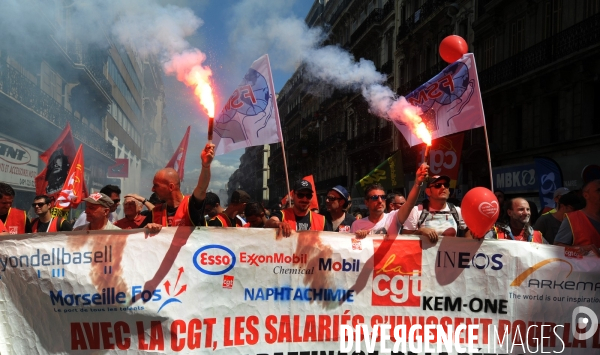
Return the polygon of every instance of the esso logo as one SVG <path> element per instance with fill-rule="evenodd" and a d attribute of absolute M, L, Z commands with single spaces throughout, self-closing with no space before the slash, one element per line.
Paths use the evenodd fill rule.
<path fill-rule="evenodd" d="M 194 266 L 201 272 L 210 275 L 221 275 L 226 273 L 232 269 L 236 262 L 235 254 L 229 249 L 221 245 L 207 245 L 202 247 L 195 252 L 193 259 Z"/>

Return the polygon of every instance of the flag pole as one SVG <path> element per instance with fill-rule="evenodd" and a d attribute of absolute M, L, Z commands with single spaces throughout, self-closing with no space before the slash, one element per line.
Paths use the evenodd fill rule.
<path fill-rule="evenodd" d="M 490 152 L 488 135 L 487 130 L 487 125 L 485 117 L 485 114 L 482 103 L 481 101 L 481 113 L 482 111 L 484 125 L 483 126 L 486 145 L 486 149 L 488 165 L 490 180 L 490 190 L 494 193 L 493 176 L 491 162 L 491 156 Z M 477 72 L 476 62 L 473 54 L 473 65 L 476 76 L 477 90 L 479 91 L 479 95 L 481 98 L 481 94 Z"/>
<path fill-rule="evenodd" d="M 278 119 L 276 120 L 278 133 L 281 145 L 284 167 L 286 185 L 288 193 L 288 198 L 286 204 L 291 207 L 291 192 L 290 188 L 288 172 L 286 156 L 283 136 L 281 128 L 280 118 L 275 92 L 273 92 L 274 107 L 276 112 L 276 116 Z M 270 84 L 273 89 L 275 88 L 273 80 L 271 68 L 269 59 L 268 54 L 266 54 L 267 58 L 267 64 L 269 69 L 269 73 L 271 73 L 270 78 Z"/>

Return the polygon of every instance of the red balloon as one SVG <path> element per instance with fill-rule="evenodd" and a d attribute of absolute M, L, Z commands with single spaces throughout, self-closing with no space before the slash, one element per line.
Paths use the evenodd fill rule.
<path fill-rule="evenodd" d="M 493 192 L 486 188 L 481 187 L 477 187 L 468 191 L 465 195 L 461 203 L 461 214 L 467 226 L 474 236 L 481 238 L 490 230 L 498 218 L 500 211 L 499 203 Z"/>
<path fill-rule="evenodd" d="M 440 44 L 439 51 L 440 55 L 445 62 L 451 63 L 455 62 L 468 52 L 468 47 L 466 41 L 462 37 L 455 35 L 450 35 L 443 39 Z"/>

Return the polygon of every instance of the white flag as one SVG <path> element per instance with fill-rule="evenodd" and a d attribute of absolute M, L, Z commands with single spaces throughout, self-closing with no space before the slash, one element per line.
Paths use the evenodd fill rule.
<path fill-rule="evenodd" d="M 214 143 L 216 147 L 216 155 L 227 153 L 231 151 L 252 146 L 281 142 L 281 134 L 279 114 L 268 56 L 265 54 L 253 63 L 240 84 L 227 101 L 219 116 L 215 118 L 214 129 Z"/>
<path fill-rule="evenodd" d="M 406 100 L 412 105 L 420 107 L 423 112 L 420 116 L 434 139 L 459 132 L 476 128 L 485 125 L 482 103 L 474 57 L 472 53 L 467 53 L 459 60 L 449 65 L 434 77 L 406 96 Z M 422 140 L 416 137 L 407 126 L 400 122 L 394 121 L 396 126 L 404 136 L 410 146 L 422 143 Z"/>

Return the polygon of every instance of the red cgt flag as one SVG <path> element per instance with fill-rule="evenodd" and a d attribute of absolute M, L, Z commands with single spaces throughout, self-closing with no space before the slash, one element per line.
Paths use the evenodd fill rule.
<path fill-rule="evenodd" d="M 191 125 L 188 127 L 185 134 L 179 146 L 176 150 L 174 154 L 166 166 L 166 168 L 171 168 L 175 169 L 178 173 L 181 181 L 185 180 L 184 179 L 184 168 L 189 138 L 190 130 Z"/>
<path fill-rule="evenodd" d="M 73 161 L 75 160 L 76 150 L 70 126 L 68 122 L 60 136 L 45 152 L 40 155 L 40 159 L 47 164 L 46 168 L 35 178 L 37 195 L 47 195 L 56 199 L 62 189 Z"/>
<path fill-rule="evenodd" d="M 67 179 L 56 201 L 55 207 L 59 209 L 66 210 L 77 207 L 81 202 L 85 194 L 84 185 L 84 160 L 83 145 L 80 145 L 72 165 L 68 173 Z"/>

